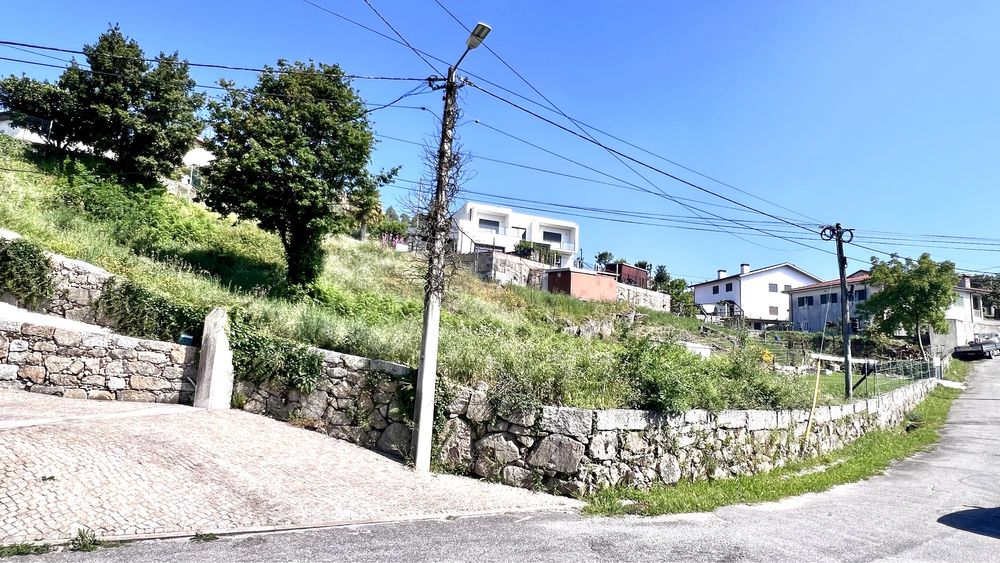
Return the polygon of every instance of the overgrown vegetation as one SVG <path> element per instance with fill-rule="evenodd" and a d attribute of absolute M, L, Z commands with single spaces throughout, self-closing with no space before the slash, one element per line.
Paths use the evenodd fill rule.
<path fill-rule="evenodd" d="M 275 380 L 303 389 L 310 389 L 319 377 L 318 358 L 307 350 L 306 345 L 416 366 L 418 362 L 422 303 L 421 257 L 338 236 L 323 243 L 328 257 L 318 280 L 307 293 L 284 283 L 284 251 L 279 237 L 160 192 L 127 188 L 99 176 L 99 163 L 82 159 L 68 162 L 30 150 L 25 144 L 0 136 L 0 165 L 27 172 L 0 171 L 0 225 L 51 251 L 93 263 L 129 280 L 113 286 L 101 303 L 102 311 L 117 322 L 120 330 L 139 336 L 175 340 L 184 331 L 196 337 L 205 313 L 212 307 L 227 307 L 234 317 L 234 351 L 238 376 L 255 381 Z M 439 368 L 443 380 L 459 384 L 489 383 L 492 401 L 512 408 L 547 403 L 593 408 L 616 408 L 641 405 L 675 409 L 688 404 L 710 407 L 800 404 L 798 385 L 811 391 L 811 380 L 795 381 L 767 372 L 756 345 L 745 341 L 740 354 L 704 362 L 678 349 L 655 362 L 636 349 L 647 335 L 666 342 L 700 332 L 698 321 L 648 311 L 634 341 L 618 336 L 586 339 L 565 334 L 564 329 L 591 320 L 608 321 L 631 316 L 626 305 L 585 302 L 528 288 L 503 288 L 483 283 L 462 269 L 452 277 L 444 302 Z M 667 373 L 675 366 L 690 366 L 691 372 L 680 382 Z M 629 354 L 635 354 L 632 371 L 621 369 Z M 656 400 L 645 397 L 643 389 L 659 389 Z M 699 386 L 711 384 L 711 392 L 700 398 Z M 710 376 L 707 384 L 698 381 L 702 372 Z M 735 335 L 724 334 L 729 348 Z"/>
<path fill-rule="evenodd" d="M 648 490 L 620 487 L 607 488 L 592 496 L 584 512 L 591 514 L 615 515 L 636 514 L 651 516 L 674 513 L 710 511 L 725 505 L 773 501 L 810 492 L 821 492 L 840 484 L 862 480 L 881 473 L 893 463 L 915 453 L 926 450 L 937 442 L 952 402 L 960 393 L 957 389 L 935 388 L 906 420 L 897 427 L 870 432 L 838 451 L 816 458 L 792 464 L 767 473 L 715 481 L 686 481 L 670 486 L 656 486 Z"/>
<path fill-rule="evenodd" d="M 8 240 L 0 239 L 0 295 L 7 293 L 13 295 L 23 307 L 37 311 L 54 296 L 54 283 L 50 261 L 41 248 L 22 239 Z"/>
<path fill-rule="evenodd" d="M 80 528 L 70 542 L 70 549 L 73 551 L 87 552 L 94 551 L 102 546 L 102 542 L 97 537 L 93 531 L 87 528 Z"/>
<path fill-rule="evenodd" d="M 36 555 L 44 554 L 51 551 L 51 547 L 46 545 L 39 545 L 24 543 L 0 545 L 0 558 L 4 558 L 17 556 Z"/>

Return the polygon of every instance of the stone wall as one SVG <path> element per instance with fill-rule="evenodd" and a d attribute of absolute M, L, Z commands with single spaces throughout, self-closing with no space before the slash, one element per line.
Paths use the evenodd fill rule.
<path fill-rule="evenodd" d="M 549 266 L 542 263 L 497 251 L 493 252 L 478 252 L 460 255 L 460 260 L 474 271 L 482 280 L 497 283 L 501 285 L 537 286 L 540 282 L 537 275 L 531 273 L 549 269 Z"/>
<path fill-rule="evenodd" d="M 96 266 L 53 253 L 46 253 L 52 265 L 52 271 L 55 284 L 54 298 L 42 308 L 44 313 L 69 319 L 106 326 L 108 324 L 97 317 L 95 305 L 105 286 L 115 276 Z M 18 234 L 10 231 L 0 230 L 0 238 L 9 240 L 20 238 Z M 0 300 L 15 305 L 19 305 L 12 295 L 2 295 Z"/>
<path fill-rule="evenodd" d="M 408 457 L 411 436 L 412 394 L 415 371 L 403 365 L 318 349 L 314 349 L 323 359 L 323 375 L 314 392 L 304 395 L 295 390 L 269 383 L 257 384 L 244 381 L 236 381 L 234 393 L 235 402 L 244 404 L 244 410 L 259 414 L 266 414 L 314 430 L 398 457 Z"/>
<path fill-rule="evenodd" d="M 544 407 L 527 411 L 497 411 L 485 387 L 447 392 L 448 405 L 439 405 L 448 419 L 437 427 L 435 456 L 444 469 L 497 480 L 518 487 L 539 488 L 574 496 L 618 483 L 646 487 L 656 483 L 673 483 L 683 479 L 725 478 L 767 471 L 799 458 L 804 445 L 805 456 L 817 456 L 844 446 L 871 429 L 895 425 L 931 390 L 936 380 L 922 380 L 878 398 L 843 405 L 818 407 L 806 441 L 808 410 L 731 410 L 714 413 L 698 410 L 673 415 L 637 410 L 591 410 L 562 407 Z M 236 383 L 236 394 L 246 410 L 275 417 L 399 457 L 407 457 L 411 435 L 412 387 L 415 372 L 406 366 L 319 350 L 324 359 L 324 376 L 314 392 L 306 395 L 269 384 Z"/>
<path fill-rule="evenodd" d="M 197 349 L 188 346 L 101 333 L 93 333 L 11 321 L 0 321 L 0 386 L 75 398 L 190 404 L 195 387 L 198 366 Z"/>
<path fill-rule="evenodd" d="M 670 311 L 671 299 L 670 294 L 650 290 L 619 282 L 617 285 L 617 293 L 618 301 L 622 301 L 627 302 L 635 306 L 640 306 L 655 310 Z"/>

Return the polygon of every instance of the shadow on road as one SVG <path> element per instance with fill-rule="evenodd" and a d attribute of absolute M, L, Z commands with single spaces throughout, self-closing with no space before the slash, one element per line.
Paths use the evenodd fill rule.
<path fill-rule="evenodd" d="M 953 512 L 939 518 L 938 522 L 953 528 L 995 538 L 1000 539 L 1000 508 L 977 508 Z"/>

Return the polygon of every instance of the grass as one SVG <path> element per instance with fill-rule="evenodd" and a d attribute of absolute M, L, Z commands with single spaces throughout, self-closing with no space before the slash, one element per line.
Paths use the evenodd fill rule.
<path fill-rule="evenodd" d="M 94 532 L 86 528 L 82 528 L 77 531 L 77 535 L 73 537 L 70 543 L 70 550 L 74 551 L 87 552 L 95 551 L 103 545 Z"/>
<path fill-rule="evenodd" d="M 0 545 L 0 558 L 4 558 L 17 556 L 34 555 L 44 554 L 50 552 L 52 548 L 46 545 L 39 545 L 24 543 Z"/>
<path fill-rule="evenodd" d="M 198 543 L 210 542 L 219 539 L 218 535 L 214 533 L 202 532 L 197 532 L 191 539 L 190 541 Z"/>
<path fill-rule="evenodd" d="M 946 369 L 943 374 L 943 379 L 956 382 L 963 383 L 965 382 L 971 369 L 971 363 L 969 362 L 953 358 Z"/>
<path fill-rule="evenodd" d="M 953 400 L 961 393 L 957 390 L 937 386 L 900 426 L 870 432 L 840 450 L 824 456 L 795 463 L 767 473 L 715 481 L 686 481 L 670 486 L 662 485 L 646 490 L 623 487 L 607 488 L 590 497 L 584 512 L 597 515 L 613 515 L 636 514 L 650 516 L 675 513 L 712 511 L 720 507 L 735 504 L 767 502 L 811 492 L 823 492 L 837 485 L 858 481 L 880 474 L 894 462 L 927 449 L 936 444 Z"/>

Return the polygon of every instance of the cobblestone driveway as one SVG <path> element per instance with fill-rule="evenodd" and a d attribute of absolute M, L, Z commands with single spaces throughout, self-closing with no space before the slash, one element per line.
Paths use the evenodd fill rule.
<path fill-rule="evenodd" d="M 83 527 L 89 527 L 102 538 L 333 524 L 523 510 L 559 509 L 578 506 L 576 501 L 455 476 L 415 474 L 397 462 L 350 444 L 242 411 L 206 411 L 185 406 L 75 400 L 17 391 L 0 391 L 0 544 L 25 541 L 66 539 Z"/>

